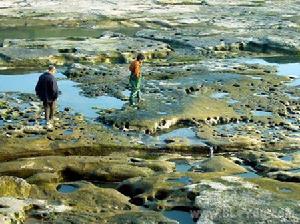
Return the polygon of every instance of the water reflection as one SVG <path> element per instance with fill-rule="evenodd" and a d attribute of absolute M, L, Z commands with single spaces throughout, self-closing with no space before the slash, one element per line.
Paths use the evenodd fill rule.
<path fill-rule="evenodd" d="M 96 107 L 102 109 L 121 109 L 124 104 L 124 102 L 114 97 L 108 96 L 103 96 L 92 98 L 86 97 L 80 94 L 80 88 L 76 86 L 78 84 L 70 80 L 66 80 L 64 75 L 58 73 L 56 77 L 64 80 L 59 80 L 58 83 L 59 88 L 62 93 L 59 97 L 58 100 L 59 109 L 62 110 L 67 107 L 71 108 L 76 112 L 82 113 L 84 115 L 89 118 L 93 118 L 97 116 L 97 112 L 91 108 Z M 34 94 L 35 93 L 34 89 L 37 81 L 41 73 L 31 73 L 24 75 L 0 75 L 0 92 L 13 92 L 30 93 Z"/>

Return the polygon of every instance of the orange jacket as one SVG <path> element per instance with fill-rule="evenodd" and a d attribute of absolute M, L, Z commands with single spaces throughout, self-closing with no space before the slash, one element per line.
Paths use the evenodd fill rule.
<path fill-rule="evenodd" d="M 135 60 L 130 64 L 129 69 L 131 72 L 132 73 L 137 77 L 139 78 L 141 75 L 141 63 L 137 60 Z"/>

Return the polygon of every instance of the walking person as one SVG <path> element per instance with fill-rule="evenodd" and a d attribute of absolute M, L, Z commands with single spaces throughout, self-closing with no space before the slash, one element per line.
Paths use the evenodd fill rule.
<path fill-rule="evenodd" d="M 142 81 L 141 73 L 141 69 L 142 63 L 145 58 L 143 54 L 139 53 L 137 56 L 136 60 L 135 60 L 130 64 L 129 69 L 131 73 L 129 80 L 130 85 L 131 89 L 131 92 L 129 100 L 130 105 L 134 105 L 134 98 L 138 97 L 137 98 L 137 102 L 139 103 L 141 100 L 141 90 L 140 92 L 141 84 L 141 79 Z"/>
<path fill-rule="evenodd" d="M 45 117 L 46 123 L 48 128 L 52 128 L 53 125 L 52 122 L 54 115 L 55 111 L 56 101 L 58 97 L 59 90 L 58 89 L 57 82 L 54 76 L 56 74 L 56 70 L 55 66 L 51 65 L 50 65 L 47 72 L 43 73 L 39 78 L 39 79 L 35 88 L 36 94 L 40 99 L 43 103 L 43 105 L 45 113 Z"/>

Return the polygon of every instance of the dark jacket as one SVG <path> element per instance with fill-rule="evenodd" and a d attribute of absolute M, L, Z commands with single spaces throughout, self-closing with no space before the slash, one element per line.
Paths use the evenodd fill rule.
<path fill-rule="evenodd" d="M 55 77 L 51 74 L 47 72 L 46 72 L 40 76 L 36 86 L 35 88 L 36 94 L 43 102 L 52 102 L 56 100 L 59 92 L 57 84 Z"/>

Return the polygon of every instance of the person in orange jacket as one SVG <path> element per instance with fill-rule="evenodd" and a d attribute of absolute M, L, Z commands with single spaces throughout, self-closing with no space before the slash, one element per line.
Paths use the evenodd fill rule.
<path fill-rule="evenodd" d="M 131 73 L 129 80 L 129 81 L 131 88 L 131 92 L 129 100 L 130 104 L 130 105 L 134 105 L 134 98 L 137 97 L 137 102 L 139 103 L 141 100 L 141 95 L 140 91 L 141 85 L 141 78 L 142 80 L 141 73 L 141 69 L 142 63 L 145 58 L 143 54 L 139 53 L 137 56 L 136 60 L 135 60 L 130 64 L 129 69 Z"/>

